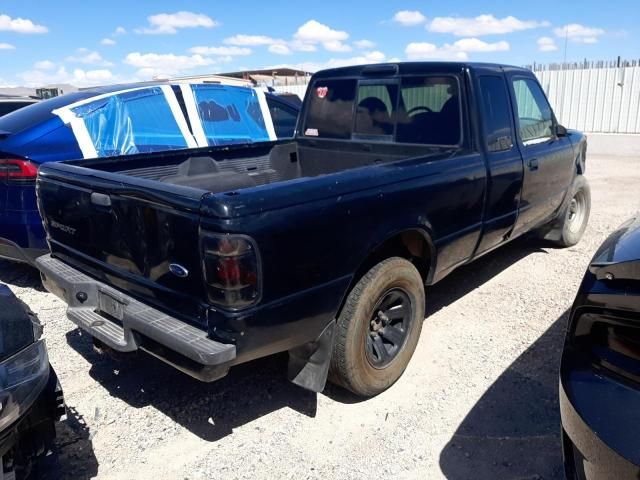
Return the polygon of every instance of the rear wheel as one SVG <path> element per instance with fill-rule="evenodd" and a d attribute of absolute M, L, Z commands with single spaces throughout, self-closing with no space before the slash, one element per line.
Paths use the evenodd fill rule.
<path fill-rule="evenodd" d="M 406 368 L 418 342 L 424 318 L 425 292 L 421 276 L 414 265 L 403 258 L 393 257 L 379 263 L 366 273 L 351 291 L 337 321 L 337 330 L 332 354 L 330 379 L 358 395 L 367 397 L 377 395 L 397 381 Z"/>

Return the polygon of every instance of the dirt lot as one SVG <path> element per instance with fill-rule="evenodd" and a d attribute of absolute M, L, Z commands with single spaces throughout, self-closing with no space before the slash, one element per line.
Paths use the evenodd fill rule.
<path fill-rule="evenodd" d="M 640 209 L 640 163 L 634 159 L 590 158 L 587 165 L 593 200 L 591 221 L 581 244 L 562 251 L 529 239 L 519 240 L 457 272 L 426 292 L 428 314 L 418 348 L 405 375 L 388 392 L 364 402 L 331 385 L 319 396 L 297 388 L 285 380 L 286 357 L 274 357 L 237 368 L 226 378 L 214 384 L 201 384 L 155 360 L 142 355 L 117 361 L 93 353 L 90 340 L 65 319 L 63 303 L 41 289 L 35 270 L 0 262 L 0 281 L 8 284 L 43 320 L 51 360 L 63 384 L 70 417 L 58 430 L 59 459 L 48 466 L 47 478 L 181 479 L 242 478 L 403 478 L 497 479 L 502 478 L 558 478 L 562 477 L 557 398 L 557 371 L 567 312 L 591 255 L 609 232 Z"/>

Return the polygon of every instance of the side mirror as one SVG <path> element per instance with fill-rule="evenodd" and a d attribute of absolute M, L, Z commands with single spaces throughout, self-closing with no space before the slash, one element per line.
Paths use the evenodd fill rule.
<path fill-rule="evenodd" d="M 567 129 L 563 126 L 559 124 L 557 124 L 556 127 L 556 135 L 559 137 L 564 137 L 568 135 L 568 133 Z"/>

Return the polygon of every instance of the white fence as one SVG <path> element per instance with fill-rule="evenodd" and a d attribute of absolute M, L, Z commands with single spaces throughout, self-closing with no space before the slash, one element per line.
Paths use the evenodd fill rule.
<path fill-rule="evenodd" d="M 542 66 L 534 65 L 533 69 L 548 97 L 560 122 L 566 127 L 578 129 L 587 132 L 610 133 L 627 133 L 640 134 L 640 65 L 637 61 L 623 62 L 618 61 L 612 62 L 592 62 L 588 63 Z M 274 86 L 276 91 L 293 93 L 303 98 L 308 85 Z"/>

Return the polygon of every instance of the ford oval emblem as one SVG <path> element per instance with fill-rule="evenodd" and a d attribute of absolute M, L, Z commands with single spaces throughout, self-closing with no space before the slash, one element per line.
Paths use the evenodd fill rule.
<path fill-rule="evenodd" d="M 189 274 L 188 270 L 184 267 L 178 264 L 173 263 L 169 265 L 169 269 L 171 273 L 178 277 L 182 278 L 186 278 Z"/>

